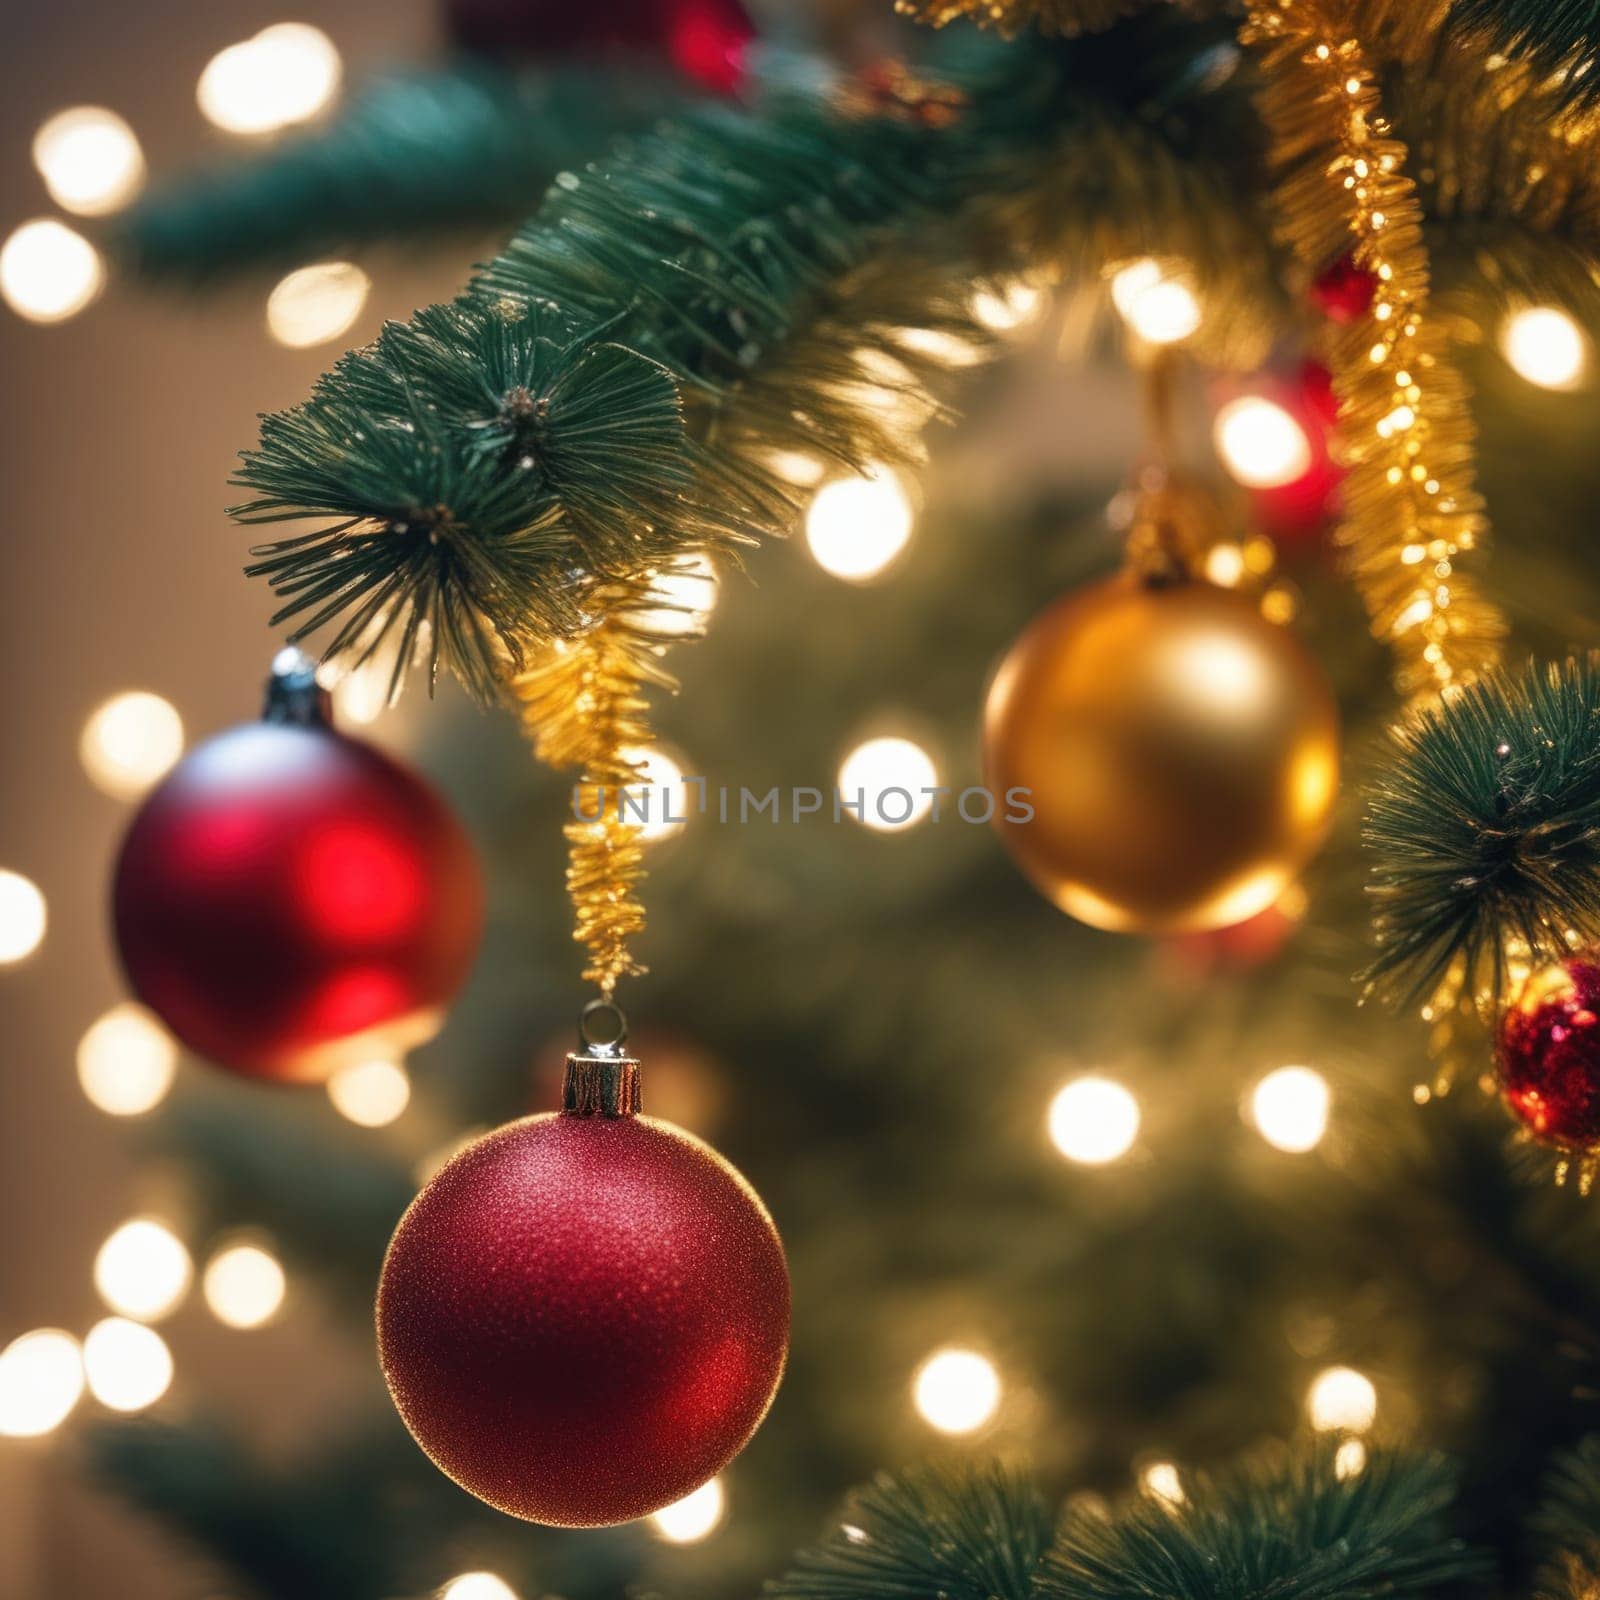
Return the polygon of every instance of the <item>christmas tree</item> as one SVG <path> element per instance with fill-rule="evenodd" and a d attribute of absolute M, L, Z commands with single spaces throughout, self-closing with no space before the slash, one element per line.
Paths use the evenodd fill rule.
<path fill-rule="evenodd" d="M 1600 1329 L 1593 1177 L 1600 1150 L 1600 725 L 1586 360 L 1596 315 L 1600 22 L 1587 4 L 1361 0 L 901 0 L 783 18 L 667 0 L 583 23 L 540 6 L 456 6 L 454 59 L 357 88 L 325 124 L 153 192 L 101 224 L 100 246 L 141 293 L 170 295 L 325 256 L 500 230 L 500 244 L 452 297 L 389 324 L 244 442 L 234 508 L 291 650 L 275 664 L 266 717 L 190 754 L 139 807 L 115 884 L 120 954 L 138 996 L 197 1056 L 174 1093 L 141 1102 L 149 1151 L 185 1173 L 184 1219 L 102 1274 L 119 1339 L 154 1338 L 162 1249 L 203 1255 L 212 1305 L 264 1321 L 225 1287 L 286 1270 L 366 1343 L 381 1278 L 382 1361 L 347 1412 L 285 1460 L 220 1421 L 196 1382 L 117 1394 L 115 1363 L 80 1357 L 104 1413 L 64 1423 L 88 1473 L 208 1558 L 233 1593 L 360 1600 L 771 1594 L 794 1600 L 1516 1592 L 1582 1598 L 1600 1583 L 1600 1434 L 1589 1415 Z M 373 840 L 405 854 L 404 993 L 325 995 L 370 931 Z M 361 833 L 367 870 L 316 878 L 347 939 L 308 980 L 291 867 L 308 837 Z M 692 1179 L 619 1201 L 639 1098 L 734 1162 L 759 1201 L 696 1143 Z M 426 698 L 425 783 L 329 723 L 356 692 Z M 23 1335 L 0 1356 L 0 1428 L 51 1432 L 46 1365 L 81 1360 L 64 1335 Z M 194 852 L 249 814 L 275 851 L 217 912 L 218 856 Z M 1088 384 L 1141 409 L 1124 454 L 1062 434 Z M 462 826 L 486 865 L 487 936 L 464 995 L 479 906 Z M 269 801 L 311 767 L 317 820 Z M 333 1119 L 316 1081 L 359 1122 L 402 1116 L 376 1138 Z M 98 1093 L 131 1083 L 123 1034 Z"/>

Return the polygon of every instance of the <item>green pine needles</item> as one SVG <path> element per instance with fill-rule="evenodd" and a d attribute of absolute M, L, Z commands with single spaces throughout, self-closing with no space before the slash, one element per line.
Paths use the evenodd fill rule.
<path fill-rule="evenodd" d="M 1371 874 L 1377 954 L 1367 976 L 1414 998 L 1427 995 L 1452 971 L 1494 999 L 1504 992 L 1508 940 L 1519 940 L 1536 963 L 1565 954 L 1573 938 L 1589 941 L 1600 934 L 1600 656 L 1488 678 L 1397 731 L 1394 765 L 1373 783 L 1364 837 L 1375 858 Z"/>

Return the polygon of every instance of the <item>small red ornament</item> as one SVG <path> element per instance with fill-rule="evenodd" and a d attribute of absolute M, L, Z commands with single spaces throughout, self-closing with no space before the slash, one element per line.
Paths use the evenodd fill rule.
<path fill-rule="evenodd" d="M 1330 320 L 1339 325 L 1347 325 L 1366 313 L 1372 302 L 1378 281 L 1371 272 L 1357 264 L 1351 256 L 1346 255 L 1324 270 L 1313 282 L 1309 290 L 1309 298 Z"/>
<path fill-rule="evenodd" d="M 1501 1096 L 1509 1110 L 1538 1140 L 1569 1152 L 1589 1154 L 1600 1148 L 1600 951 L 1592 951 L 1545 969 L 1528 980 L 1503 1018 L 1499 1034 L 1497 1064 Z"/>
<path fill-rule="evenodd" d="M 1289 484 L 1254 490 L 1253 497 L 1262 525 L 1283 543 L 1293 543 L 1320 530 L 1337 511 L 1338 493 L 1345 473 L 1333 456 L 1338 402 L 1328 369 L 1315 361 L 1302 362 L 1291 385 L 1286 385 L 1278 400 L 1303 429 L 1312 458 L 1305 472 Z"/>
<path fill-rule="evenodd" d="M 115 873 L 113 904 L 116 945 L 133 991 L 194 1052 L 243 1075 L 285 1082 L 320 1082 L 359 1054 L 408 1048 L 431 1036 L 471 966 L 482 928 L 482 882 L 474 851 L 459 824 L 430 786 L 374 748 L 334 731 L 309 661 L 286 651 L 275 666 L 265 719 L 229 730 L 193 750 L 142 803 L 124 839 Z"/>
<path fill-rule="evenodd" d="M 603 0 L 598 4 L 575 4 L 570 0 L 447 0 L 447 22 L 455 42 L 469 50 L 494 54 L 523 54 L 541 58 L 626 53 L 663 57 L 682 73 L 715 93 L 734 93 L 744 82 L 746 54 L 756 32 L 741 0 Z"/>
<path fill-rule="evenodd" d="M 643 1517 L 683 1497 L 724 1468 L 752 1436 L 771 1403 L 786 1360 L 790 1295 L 783 1248 L 770 1217 L 750 1185 L 715 1151 L 669 1123 L 638 1115 L 638 1061 L 602 1046 L 569 1057 L 563 1112 L 527 1118 L 490 1133 L 454 1158 L 422 1190 L 398 1226 L 385 1261 L 376 1304 L 380 1361 L 395 1405 L 420 1446 L 446 1476 L 503 1513 L 552 1526 L 599 1527 Z"/>

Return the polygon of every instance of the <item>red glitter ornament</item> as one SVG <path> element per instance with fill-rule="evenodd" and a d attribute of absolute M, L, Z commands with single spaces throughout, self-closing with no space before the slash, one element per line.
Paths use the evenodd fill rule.
<path fill-rule="evenodd" d="M 1336 324 L 1347 325 L 1366 313 L 1372 302 L 1377 285 L 1377 278 L 1371 272 L 1357 264 L 1351 256 L 1346 255 L 1327 268 L 1313 281 L 1308 292 L 1312 303 Z"/>
<path fill-rule="evenodd" d="M 275 669 L 265 719 L 229 730 L 193 750 L 144 801 L 124 838 L 114 877 L 113 908 L 117 948 L 133 991 L 193 1051 L 240 1074 L 283 1082 L 318 1082 L 360 1055 L 403 1050 L 430 1037 L 471 966 L 482 928 L 482 883 L 474 852 L 458 822 L 430 787 L 376 749 L 333 730 L 310 663 L 287 651 Z"/>
<path fill-rule="evenodd" d="M 1507 1108 L 1538 1140 L 1569 1152 L 1589 1154 L 1600 1148 L 1600 951 L 1590 951 L 1544 970 L 1529 979 L 1505 1015 L 1500 1028 L 1497 1061 L 1500 1091 Z"/>
<path fill-rule="evenodd" d="M 424 1188 L 400 1222 L 385 1260 L 377 1301 L 379 1358 L 395 1405 L 422 1449 L 457 1484 L 506 1514 L 553 1526 L 599 1527 L 645 1516 L 685 1496 L 725 1467 L 755 1432 L 775 1394 L 788 1352 L 789 1282 L 781 1241 L 757 1194 L 721 1156 L 674 1125 L 638 1115 L 637 1061 L 591 1052 L 569 1057 L 564 1112 L 523 1119 L 491 1133 L 454 1158 Z"/>

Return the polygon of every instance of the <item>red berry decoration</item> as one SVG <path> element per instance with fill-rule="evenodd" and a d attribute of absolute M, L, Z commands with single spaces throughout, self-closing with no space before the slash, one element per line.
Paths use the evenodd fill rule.
<path fill-rule="evenodd" d="M 503 1513 L 553 1526 L 598 1527 L 642 1517 L 685 1496 L 725 1467 L 756 1431 L 776 1391 L 786 1360 L 790 1296 L 783 1248 L 771 1219 L 751 1186 L 715 1151 L 671 1124 L 638 1114 L 638 1063 L 606 1046 L 569 1057 L 563 1112 L 522 1119 L 485 1136 L 453 1159 L 422 1190 L 399 1224 L 385 1260 L 377 1301 L 378 1353 L 394 1403 L 422 1450 L 456 1483 Z"/>
<path fill-rule="evenodd" d="M 1347 325 L 1366 313 L 1372 303 L 1377 284 L 1376 277 L 1347 254 L 1323 271 L 1313 282 L 1309 291 L 1309 299 L 1335 324 Z"/>
<path fill-rule="evenodd" d="M 193 750 L 144 801 L 126 834 L 116 869 L 113 897 L 116 946 L 133 990 L 191 1050 L 239 1074 L 282 1082 L 319 1082 L 360 1054 L 401 1050 L 430 1038 L 471 967 L 482 929 L 482 883 L 476 856 L 459 823 L 431 787 L 373 747 L 335 732 L 309 661 L 286 651 L 275 665 L 265 718 L 229 730 Z"/>
<path fill-rule="evenodd" d="M 1499 1084 L 1504 1103 L 1536 1139 L 1568 1152 L 1590 1154 L 1600 1147 L 1600 951 L 1590 951 L 1544 970 L 1529 979 L 1501 1022 L 1498 1053 Z"/>

